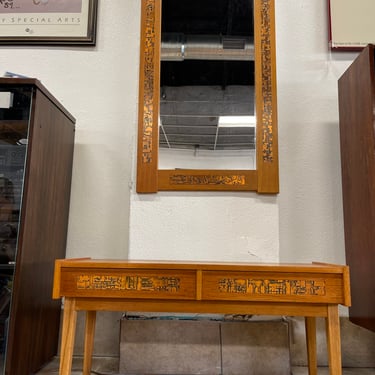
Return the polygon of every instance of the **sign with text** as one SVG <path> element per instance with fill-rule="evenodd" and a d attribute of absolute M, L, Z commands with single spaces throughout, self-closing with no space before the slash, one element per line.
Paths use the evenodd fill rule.
<path fill-rule="evenodd" d="M 5 44 L 95 44 L 95 26 L 96 18 L 97 0 L 0 0 L 0 43 Z"/>
<path fill-rule="evenodd" d="M 371 44 L 375 43 L 375 28 L 374 24 L 375 0 L 329 0 L 330 22 L 330 44 L 332 49 L 358 50 L 364 48 L 367 44 Z"/>

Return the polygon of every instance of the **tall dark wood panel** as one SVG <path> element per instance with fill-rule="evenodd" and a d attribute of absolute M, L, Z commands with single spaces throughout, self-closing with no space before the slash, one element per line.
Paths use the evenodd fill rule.
<path fill-rule="evenodd" d="M 347 263 L 350 267 L 351 277 L 352 305 L 349 311 L 351 321 L 375 332 L 375 87 L 374 64 L 374 46 L 369 44 L 359 55 L 339 80 L 338 84 L 339 92 L 339 106 L 342 176 L 346 255 Z"/>
<path fill-rule="evenodd" d="M 0 256 L 1 283 L 0 310 L 0 333 L 3 370 L 6 375 L 29 375 L 34 373 L 57 353 L 60 318 L 60 302 L 52 300 L 54 260 L 65 256 L 71 182 L 75 124 L 75 120 L 39 81 L 34 79 L 14 79 L 0 78 L 0 193 L 7 192 L 6 208 L 0 207 L 0 239 L 1 243 Z"/>

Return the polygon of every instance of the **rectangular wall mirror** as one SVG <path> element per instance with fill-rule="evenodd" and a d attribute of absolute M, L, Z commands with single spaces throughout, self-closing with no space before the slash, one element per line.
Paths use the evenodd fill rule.
<path fill-rule="evenodd" d="M 207 190 L 256 191 L 260 193 L 278 193 L 278 164 L 274 5 L 274 0 L 182 0 L 142 0 L 138 144 L 137 167 L 137 193 L 152 193 L 163 190 Z"/>

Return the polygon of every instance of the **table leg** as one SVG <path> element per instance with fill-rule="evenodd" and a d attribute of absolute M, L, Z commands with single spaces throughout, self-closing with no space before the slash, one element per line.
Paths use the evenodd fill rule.
<path fill-rule="evenodd" d="M 307 343 L 307 352 L 309 375 L 317 375 L 317 356 L 316 333 L 316 317 L 305 317 L 306 345 Z"/>
<path fill-rule="evenodd" d="M 83 375 L 90 375 L 91 373 L 92 361 L 92 357 L 94 342 L 95 329 L 96 317 L 96 311 L 87 311 L 86 314 L 85 332 L 84 343 L 84 352 L 83 371 Z"/>
<path fill-rule="evenodd" d="M 64 305 L 63 321 L 61 337 L 60 360 L 60 364 L 59 375 L 70 375 L 71 373 L 74 344 L 76 326 L 77 316 L 77 312 L 75 308 L 75 298 L 65 298 Z"/>
<path fill-rule="evenodd" d="M 330 375 L 342 375 L 341 358 L 341 349 L 340 330 L 340 326 L 338 309 L 338 305 L 328 305 L 327 309 L 326 328 L 327 343 L 328 351 L 328 355 L 330 371 Z"/>

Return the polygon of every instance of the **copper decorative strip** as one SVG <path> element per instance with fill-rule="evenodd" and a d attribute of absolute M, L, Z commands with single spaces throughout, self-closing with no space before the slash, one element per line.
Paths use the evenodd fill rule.
<path fill-rule="evenodd" d="M 273 162 L 273 135 L 272 112 L 272 69 L 271 46 L 271 30 L 270 26 L 272 23 L 270 19 L 271 16 L 270 11 L 270 0 L 262 0 L 261 19 L 261 58 L 262 80 L 262 97 L 263 101 L 262 116 L 262 153 L 263 161 L 268 162 Z"/>
<path fill-rule="evenodd" d="M 250 279 L 224 278 L 219 280 L 218 281 L 218 291 L 224 293 L 232 293 L 254 295 L 295 295 L 324 296 L 326 293 L 325 280 L 282 280 Z"/>
<path fill-rule="evenodd" d="M 143 113 L 143 123 L 142 146 L 142 163 L 147 164 L 152 162 L 152 148 L 153 126 L 154 102 L 154 80 L 155 48 L 155 0 L 146 0 L 145 26 L 144 30 L 145 34 L 144 63 L 144 87 L 143 104 L 144 108 Z"/>
<path fill-rule="evenodd" d="M 244 175 L 193 175 L 179 174 L 175 174 L 170 176 L 169 180 L 171 185 L 233 185 L 245 185 L 246 179 Z"/>
<path fill-rule="evenodd" d="M 122 276 L 108 275 L 79 275 L 76 282 L 77 289 L 82 290 L 106 290 L 129 291 L 137 291 L 166 292 L 172 293 L 180 291 L 180 279 L 172 276 L 149 276 L 127 275 Z"/>

